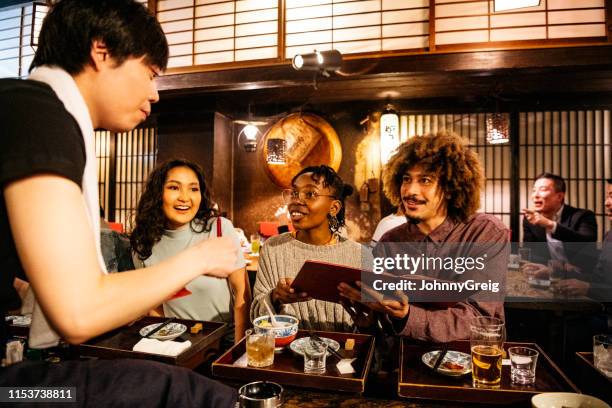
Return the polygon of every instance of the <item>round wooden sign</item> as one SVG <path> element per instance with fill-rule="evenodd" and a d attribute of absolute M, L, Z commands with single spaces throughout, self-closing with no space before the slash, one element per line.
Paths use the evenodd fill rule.
<path fill-rule="evenodd" d="M 329 166 L 338 172 L 342 156 L 340 140 L 332 126 L 322 118 L 314 114 L 308 113 L 295 113 L 282 118 L 267 131 L 263 138 L 262 160 L 266 173 L 275 184 L 283 188 L 289 188 L 292 178 L 301 170 L 306 167 L 324 164 Z M 282 139 L 286 141 L 284 164 L 273 164 L 267 162 L 269 144 L 273 147 L 274 143 L 268 143 L 268 139 Z"/>

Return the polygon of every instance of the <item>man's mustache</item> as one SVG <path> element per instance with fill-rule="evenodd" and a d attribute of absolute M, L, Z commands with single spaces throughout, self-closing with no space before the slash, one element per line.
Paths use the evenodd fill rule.
<path fill-rule="evenodd" d="M 415 196 L 413 195 L 411 196 L 406 196 L 402 197 L 402 201 L 406 202 L 409 201 L 416 202 L 414 203 L 421 204 L 426 204 L 427 202 L 427 200 L 423 199 L 419 199 Z"/>

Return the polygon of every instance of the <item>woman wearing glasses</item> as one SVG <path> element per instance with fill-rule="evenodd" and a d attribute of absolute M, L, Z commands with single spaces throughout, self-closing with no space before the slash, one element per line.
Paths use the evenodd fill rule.
<path fill-rule="evenodd" d="M 361 268 L 362 246 L 339 235 L 338 231 L 344 224 L 345 208 L 343 200 L 353 192 L 353 187 L 344 183 L 335 171 L 327 165 L 308 167 L 299 172 L 292 180 L 291 189 L 283 190 L 283 197 L 288 206 L 291 221 L 295 229 L 293 233 L 288 232 L 268 239 L 261 252 L 254 291 L 254 297 L 251 309 L 251 319 L 267 314 L 264 302 L 269 302 L 279 313 L 293 315 L 300 319 L 300 327 L 308 329 L 339 331 L 352 331 L 354 326 L 351 317 L 340 304 L 310 299 L 307 293 L 297 293 L 289 287 L 306 260 L 315 260 Z"/>
<path fill-rule="evenodd" d="M 135 220 L 135 227 L 130 238 L 136 267 L 150 267 L 203 240 L 219 236 L 231 238 L 238 250 L 238 259 L 235 265 L 235 270 L 227 280 L 203 276 L 198 277 L 186 285 L 192 295 L 166 301 L 154 311 L 158 314 L 187 319 L 227 322 L 230 327 L 225 339 L 228 342 L 241 340 L 249 323 L 250 289 L 247 283 L 245 264 L 238 237 L 230 220 L 218 216 L 211 200 L 202 169 L 195 163 L 180 158 L 164 162 L 152 171 L 137 206 Z"/>

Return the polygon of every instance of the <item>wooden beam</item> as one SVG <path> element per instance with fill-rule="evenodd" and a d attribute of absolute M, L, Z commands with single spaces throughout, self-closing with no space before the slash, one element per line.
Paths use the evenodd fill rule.
<path fill-rule="evenodd" d="M 586 47 L 467 52 L 448 54 L 427 54 L 397 57 L 350 60 L 344 62 L 343 72 L 359 72 L 360 75 L 339 78 L 321 79 L 320 84 L 334 81 L 371 79 L 378 77 L 388 79 L 392 76 L 409 76 L 421 74 L 446 74 L 454 72 L 472 72 L 486 77 L 496 70 L 512 69 L 517 70 L 532 70 L 536 69 L 552 70 L 561 69 L 567 72 L 589 70 L 597 70 L 612 71 L 612 54 L 610 46 L 592 46 Z M 161 92 L 184 91 L 213 92 L 281 88 L 295 86 L 310 86 L 312 82 L 312 73 L 293 70 L 289 63 L 279 65 L 219 71 L 202 72 L 187 74 L 165 75 L 159 78 L 158 87 Z"/>

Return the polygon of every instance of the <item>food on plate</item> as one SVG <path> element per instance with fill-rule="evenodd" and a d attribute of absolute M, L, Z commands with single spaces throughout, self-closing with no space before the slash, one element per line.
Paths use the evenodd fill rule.
<path fill-rule="evenodd" d="M 464 366 L 460 364 L 454 362 L 448 361 L 444 362 L 441 366 L 449 370 L 463 370 L 464 368 Z"/>

